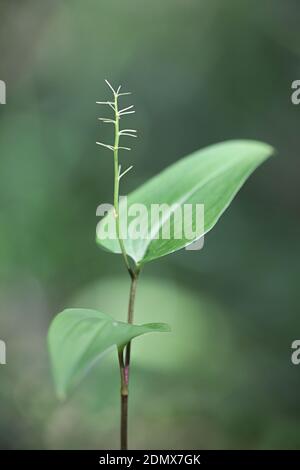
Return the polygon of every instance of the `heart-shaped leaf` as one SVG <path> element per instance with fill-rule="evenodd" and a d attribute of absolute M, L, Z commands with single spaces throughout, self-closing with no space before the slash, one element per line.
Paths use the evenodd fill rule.
<path fill-rule="evenodd" d="M 104 353 L 113 346 L 122 347 L 135 337 L 148 333 L 155 332 L 166 332 L 170 331 L 168 325 L 160 323 L 136 325 L 116 321 L 111 317 L 98 311 L 89 309 L 66 309 L 55 317 L 50 327 L 48 335 L 48 342 L 55 384 L 58 396 L 63 399 L 73 386 L 81 379 L 84 374 L 95 362 Z"/>
<path fill-rule="evenodd" d="M 256 168 L 273 153 L 273 148 L 261 142 L 241 140 L 242 141 L 230 141 L 213 145 L 190 155 L 172 165 L 137 189 L 128 196 L 127 201 L 121 201 L 119 214 L 122 236 L 127 254 L 139 265 L 176 251 L 190 244 L 212 229 L 245 181 Z M 204 221 L 202 225 L 196 223 L 196 211 L 192 211 L 191 229 L 192 237 L 187 237 L 183 228 L 179 237 L 175 235 L 174 226 L 174 212 L 171 208 L 176 205 L 182 208 L 189 204 L 193 207 L 197 204 L 204 204 Z M 112 233 L 111 226 L 115 227 L 114 214 L 111 210 L 99 223 L 97 229 L 97 242 L 104 248 L 115 253 L 120 253 L 119 242 L 114 233 L 113 237 L 107 235 L 106 227 L 110 227 L 109 233 Z M 135 204 L 141 204 L 146 210 L 138 215 L 138 227 L 140 235 L 136 237 L 131 236 L 130 223 L 128 214 L 133 206 L 138 213 L 140 207 Z M 171 209 L 166 211 L 155 226 L 151 225 L 151 207 L 166 204 Z M 161 233 L 170 223 L 170 238 L 162 238 Z"/>

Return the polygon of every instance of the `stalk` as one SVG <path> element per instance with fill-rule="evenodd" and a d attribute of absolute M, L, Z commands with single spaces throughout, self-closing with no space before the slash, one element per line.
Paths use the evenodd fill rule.
<path fill-rule="evenodd" d="M 125 347 L 121 348 L 118 352 L 119 356 L 119 360 L 121 380 L 121 413 L 120 432 L 120 436 L 121 450 L 128 450 L 128 407 L 129 385 L 130 361 L 131 345 L 130 341 Z M 131 273 L 131 282 L 129 299 L 128 310 L 128 323 L 133 323 L 134 309 L 136 293 L 137 284 L 139 273 L 138 269 L 137 271 Z"/>
<path fill-rule="evenodd" d="M 134 308 L 137 284 L 139 273 L 139 269 L 133 270 L 130 265 L 120 228 L 119 205 L 119 186 L 121 178 L 131 167 L 121 174 L 121 168 L 119 164 L 119 140 L 122 133 L 119 126 L 120 116 L 125 114 L 129 114 L 135 111 L 128 111 L 132 106 L 123 110 L 119 111 L 118 105 L 119 89 L 116 92 L 107 81 L 113 92 L 114 97 L 114 101 L 110 104 L 114 111 L 115 115 L 114 124 L 115 134 L 113 147 L 105 144 L 101 144 L 113 151 L 114 157 L 114 207 L 116 226 L 116 234 L 119 242 L 120 248 L 127 270 L 130 274 L 131 282 L 129 298 L 127 323 L 133 323 Z M 128 405 L 129 383 L 130 359 L 131 346 L 130 342 L 118 350 L 119 366 L 120 366 L 121 388 L 120 392 L 121 398 L 121 409 L 120 432 L 120 444 L 121 450 L 128 450 Z M 131 130 L 126 130 L 124 135 L 135 137 L 135 131 Z"/>

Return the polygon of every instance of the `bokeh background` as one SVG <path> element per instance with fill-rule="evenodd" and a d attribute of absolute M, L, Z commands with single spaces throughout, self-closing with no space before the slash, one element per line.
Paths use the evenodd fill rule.
<path fill-rule="evenodd" d="M 130 405 L 130 448 L 167 449 L 300 448 L 300 368 L 291 364 L 291 341 L 300 337 L 299 294 L 299 125 L 300 107 L 291 104 L 291 82 L 300 78 L 300 3 L 296 0 L 151 0 L 102 0 L 0 0 L 0 78 L 7 83 L 7 104 L 0 107 L 0 338 L 7 343 L 7 365 L 0 366 L 0 447 L 4 449 L 58 449 L 117 448 L 119 431 L 119 376 L 116 357 L 112 354 L 99 363 L 67 402 L 59 405 L 55 397 L 47 355 L 46 332 L 52 317 L 66 306 L 97 307 L 123 320 L 126 315 L 129 282 L 120 257 L 103 252 L 95 243 L 96 206 L 112 199 L 113 172 L 111 154 L 94 145 L 96 140 L 110 141 L 110 130 L 97 122 L 100 110 L 94 102 L 109 97 L 104 78 L 131 91 L 137 113 L 127 119 L 140 133 L 131 153 L 123 154 L 125 164 L 134 164 L 134 170 L 122 181 L 122 195 L 182 156 L 214 142 L 235 138 L 251 138 L 266 141 L 277 148 L 277 156 L 266 163 L 252 176 L 214 230 L 206 237 L 204 249 L 197 253 L 184 251 L 149 264 L 142 275 L 137 298 L 136 321 L 167 321 L 174 327 L 172 335 L 151 335 L 134 341 Z"/>

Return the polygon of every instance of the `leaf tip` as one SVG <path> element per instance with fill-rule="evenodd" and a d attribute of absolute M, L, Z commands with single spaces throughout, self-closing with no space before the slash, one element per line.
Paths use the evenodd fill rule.
<path fill-rule="evenodd" d="M 146 325 L 144 325 L 152 331 L 155 332 L 155 331 L 160 332 L 171 332 L 171 328 L 169 324 L 163 323 L 151 323 Z"/>

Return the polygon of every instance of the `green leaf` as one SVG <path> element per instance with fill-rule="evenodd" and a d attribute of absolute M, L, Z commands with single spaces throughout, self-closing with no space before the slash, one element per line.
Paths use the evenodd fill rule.
<path fill-rule="evenodd" d="M 171 210 L 164 219 L 160 220 L 160 224 L 154 234 L 161 233 L 166 224 L 170 223 L 170 239 L 164 239 L 160 236 L 155 238 L 152 233 L 149 238 L 150 217 L 141 217 L 141 232 L 144 236 L 137 239 L 133 237 L 124 238 L 124 245 L 129 256 L 134 260 L 136 264 L 140 265 L 183 248 L 204 235 L 211 230 L 250 174 L 265 160 L 273 154 L 273 148 L 261 142 L 241 140 L 242 141 L 230 141 L 210 146 L 178 161 L 147 182 L 128 196 L 127 205 L 128 209 L 137 203 L 144 205 L 150 215 L 152 204 L 177 204 L 181 207 L 185 204 L 204 204 L 204 225 L 197 229 L 195 211 L 193 211 L 192 229 L 196 232 L 193 238 L 187 238 L 184 233 L 178 238 L 174 238 L 174 214 Z M 99 223 L 97 231 L 97 242 L 104 248 L 115 253 L 120 253 L 119 243 L 117 239 L 109 239 L 99 235 L 99 231 L 110 223 L 114 223 L 112 210 Z M 119 214 L 123 233 L 124 235 L 124 225 L 128 228 L 131 222 L 128 218 L 126 204 L 121 201 Z"/>
<path fill-rule="evenodd" d="M 111 317 L 98 311 L 90 309 L 66 309 L 55 317 L 50 327 L 48 335 L 48 342 L 54 379 L 58 396 L 63 399 L 72 387 L 81 379 L 84 374 L 95 362 L 104 353 L 113 346 L 122 347 L 135 337 L 148 333 L 155 332 L 167 332 L 171 329 L 165 324 L 159 323 L 139 325 L 133 325 L 117 321 Z"/>

